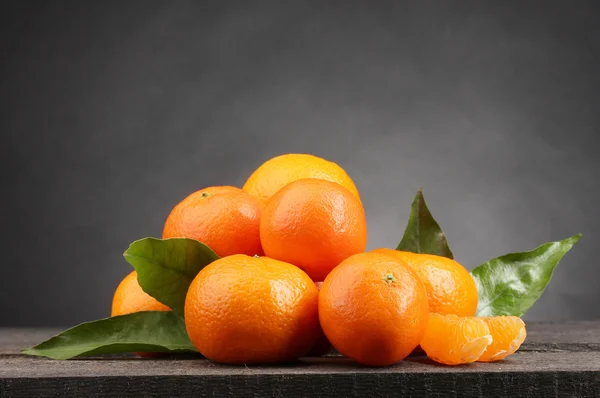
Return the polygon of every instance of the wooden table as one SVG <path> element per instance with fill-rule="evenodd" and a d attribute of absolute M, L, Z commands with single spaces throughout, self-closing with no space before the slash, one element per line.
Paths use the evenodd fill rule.
<path fill-rule="evenodd" d="M 58 330 L 44 329 L 0 329 L 0 397 L 25 396 L 116 396 L 127 397 L 131 396 L 284 397 L 302 396 L 347 397 L 429 396 L 550 397 L 600 397 L 600 321 L 563 323 L 528 323 L 528 339 L 519 352 L 505 361 L 489 364 L 481 363 L 452 367 L 438 365 L 423 357 L 411 357 L 392 367 L 380 368 L 362 367 L 345 358 L 338 357 L 303 359 L 296 364 L 284 366 L 222 366 L 205 360 L 174 358 L 151 360 L 130 356 L 89 358 L 65 361 L 57 361 L 20 355 L 19 350 L 54 335 Z"/>

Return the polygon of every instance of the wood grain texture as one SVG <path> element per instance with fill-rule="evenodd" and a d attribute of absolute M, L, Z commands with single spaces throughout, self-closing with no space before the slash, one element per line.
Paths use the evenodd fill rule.
<path fill-rule="evenodd" d="M 580 321 L 576 322 L 533 322 L 527 323 L 527 338 L 521 349 L 523 351 L 568 351 L 577 352 L 600 351 L 600 321 Z"/>
<path fill-rule="evenodd" d="M 528 340 L 520 351 L 505 361 L 487 364 L 483 363 L 452 367 L 438 365 L 423 357 L 411 357 L 391 367 L 379 368 L 362 367 L 345 358 L 307 358 L 287 366 L 223 366 L 204 360 L 177 357 L 151 360 L 130 356 L 119 356 L 58 361 L 19 355 L 19 349 L 34 344 L 58 332 L 50 329 L 0 329 L 0 397 L 53 395 L 60 396 L 180 396 L 223 397 L 266 396 L 275 397 L 314 396 L 332 397 L 373 396 L 465 396 L 522 397 L 543 396 L 600 397 L 600 322 L 573 322 L 568 323 L 528 323 Z"/>
<path fill-rule="evenodd" d="M 374 368 L 361 366 L 344 357 L 318 358 L 304 358 L 290 365 L 262 366 L 255 365 L 237 366 L 220 365 L 203 359 L 182 359 L 178 358 L 150 359 L 136 357 L 124 358 L 98 358 L 61 361 L 32 357 L 8 357 L 0 358 L 0 378 L 37 378 L 78 377 L 161 376 L 218 376 L 222 375 L 235 376 L 280 375 L 335 375 L 348 373 L 382 375 L 396 373 L 438 374 L 475 373 L 483 372 L 490 373 L 516 373 L 529 371 L 566 372 L 600 371 L 600 355 L 594 352 L 588 353 L 567 353 L 522 352 L 518 353 L 503 361 L 492 363 L 479 363 L 457 366 L 447 366 L 439 365 L 424 357 L 410 357 L 390 367 Z"/>

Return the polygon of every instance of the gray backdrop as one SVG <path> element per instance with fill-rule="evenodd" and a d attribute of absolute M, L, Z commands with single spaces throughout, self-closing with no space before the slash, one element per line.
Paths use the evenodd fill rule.
<path fill-rule="evenodd" d="M 600 318 L 598 240 L 600 91 L 600 2 L 481 2 L 422 1 L 406 2 L 198 2 L 194 1 L 4 2 L 0 11 L 0 111 L 2 196 L 1 230 L 0 325 L 68 325 L 109 315 L 113 290 L 130 268 L 121 255 L 132 239 L 160 235 L 168 211 L 189 192 L 211 185 L 242 185 L 249 173 L 266 159 L 285 152 L 309 152 L 340 163 L 354 179 L 362 195 L 368 219 L 370 248 L 396 245 L 401 237 L 415 192 L 421 186 L 432 211 L 444 229 L 457 258 L 469 269 L 488 259 L 511 251 L 521 251 L 580 232 L 585 236 L 560 265 L 544 295 L 525 318 L 532 320 Z"/>

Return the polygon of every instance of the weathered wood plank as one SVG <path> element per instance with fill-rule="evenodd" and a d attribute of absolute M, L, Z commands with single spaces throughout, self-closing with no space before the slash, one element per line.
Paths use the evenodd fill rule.
<path fill-rule="evenodd" d="M 265 366 L 250 365 L 246 366 L 233 366 L 221 365 L 202 359 L 184 359 L 172 358 L 151 360 L 137 357 L 125 358 L 102 358 L 61 361 L 40 358 L 20 356 L 0 358 L 0 378 L 18 378 L 87 377 L 175 375 L 182 376 L 210 376 L 227 375 L 232 376 L 259 375 L 341 374 L 346 373 L 377 374 L 416 373 L 420 374 L 463 373 L 511 373 L 545 371 L 552 372 L 576 372 L 591 371 L 600 372 L 600 355 L 594 352 L 586 353 L 559 352 L 561 353 L 525 352 L 518 353 L 503 361 L 494 363 L 477 363 L 459 366 L 447 366 L 439 365 L 424 357 L 411 357 L 393 366 L 380 368 L 373 368 L 361 366 L 346 358 L 341 357 L 319 358 L 306 358 L 289 365 Z"/>
<path fill-rule="evenodd" d="M 571 322 L 533 322 L 527 323 L 527 338 L 522 347 L 522 351 L 566 351 L 577 352 L 600 351 L 600 321 L 576 321 Z"/>
<path fill-rule="evenodd" d="M 160 360 L 124 359 L 57 361 L 19 357 L 5 358 L 0 361 L 0 396 L 52 394 L 74 396 L 214 396 L 218 397 L 267 396 L 283 397 L 304 396 L 344 397 L 385 396 L 491 396 L 495 397 L 548 396 L 592 397 L 600 395 L 600 356 L 596 353 L 551 353 L 525 352 L 499 363 L 449 367 L 436 365 L 424 358 L 411 358 L 391 367 L 381 368 L 360 367 L 343 358 L 312 359 L 288 366 L 260 366 L 239 367 L 217 365 L 204 360 Z"/>
<path fill-rule="evenodd" d="M 20 379 L 8 381 L 0 380 L 0 395 L 4 397 L 29 396 L 33 397 L 50 396 L 81 397 L 220 397 L 379 397 L 508 397 L 512 398 L 527 397 L 597 397 L 599 392 L 597 374 L 587 373 L 568 374 L 538 373 L 516 377 L 494 374 L 478 373 L 457 377 L 447 374 L 429 378 L 413 374 L 401 374 L 393 378 L 381 378 L 358 374 L 345 374 L 333 379 L 326 375 L 304 375 L 292 377 L 281 375 L 254 377 L 250 376 L 230 377 L 201 378 L 171 376 L 142 378 L 117 378 L 111 377 L 94 380 L 89 379 L 71 378 L 34 380 Z"/>
<path fill-rule="evenodd" d="M 497 397 L 544 396 L 596 397 L 600 395 L 600 322 L 532 323 L 528 324 L 528 338 L 521 351 L 504 361 L 488 364 L 479 363 L 455 367 L 440 366 L 423 357 L 412 357 L 394 366 L 383 368 L 362 367 L 345 358 L 318 358 L 304 359 L 293 365 L 281 366 L 226 366 L 199 359 L 170 358 L 150 360 L 131 356 L 61 361 L 23 356 L 19 354 L 21 348 L 35 344 L 59 331 L 55 329 L 0 329 L 0 396 L 123 396 L 259 396 L 291 397 L 296 396 L 427 396 L 492 396 Z"/>

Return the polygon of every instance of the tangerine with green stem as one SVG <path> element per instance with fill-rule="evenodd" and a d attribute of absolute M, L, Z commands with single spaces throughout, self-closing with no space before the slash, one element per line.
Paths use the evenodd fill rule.
<path fill-rule="evenodd" d="M 346 259 L 329 274 L 323 283 L 319 298 L 319 317 L 324 333 L 335 348 L 341 353 L 364 365 L 373 366 L 385 366 L 393 364 L 405 358 L 419 343 L 424 335 L 429 315 L 427 295 L 425 287 L 415 272 L 404 263 L 389 256 L 375 253 L 359 253 Z"/>

